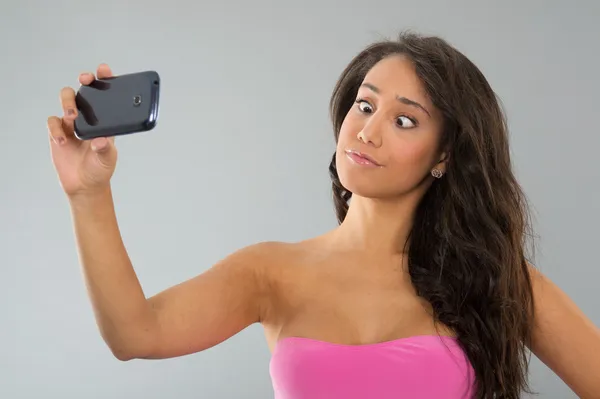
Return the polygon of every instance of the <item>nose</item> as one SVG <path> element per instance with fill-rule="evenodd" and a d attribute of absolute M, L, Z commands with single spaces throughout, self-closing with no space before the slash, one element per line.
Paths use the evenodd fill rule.
<path fill-rule="evenodd" d="M 374 115 L 369 118 L 360 131 L 356 137 L 365 144 L 370 145 L 377 148 L 381 146 L 382 142 L 382 128 L 381 123 L 375 115 Z"/>

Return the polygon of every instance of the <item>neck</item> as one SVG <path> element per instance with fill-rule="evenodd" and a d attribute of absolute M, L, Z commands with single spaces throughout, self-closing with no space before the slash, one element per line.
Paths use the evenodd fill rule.
<path fill-rule="evenodd" d="M 376 199 L 360 197 L 355 195 L 351 201 L 347 215 L 343 222 L 334 232 L 334 240 L 340 247 L 358 250 L 371 253 L 396 255 L 406 252 L 408 248 L 407 240 L 412 227 L 415 210 L 418 204 L 418 200 L 410 196 L 392 199 Z"/>

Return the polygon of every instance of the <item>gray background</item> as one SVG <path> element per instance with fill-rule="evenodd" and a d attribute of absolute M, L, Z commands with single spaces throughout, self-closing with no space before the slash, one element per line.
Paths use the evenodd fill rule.
<path fill-rule="evenodd" d="M 49 156 L 45 124 L 47 115 L 59 113 L 58 92 L 63 85 L 77 86 L 77 74 L 107 61 L 117 74 L 147 69 L 159 70 L 163 79 L 160 121 L 154 132 L 119 138 L 120 160 L 114 180 L 114 192 L 122 234 L 148 296 L 197 274 L 236 248 L 262 240 L 300 240 L 335 226 L 327 168 L 334 146 L 327 111 L 330 92 L 342 68 L 365 44 L 407 28 L 443 35 L 479 65 L 505 103 L 512 131 L 512 146 L 516 171 L 533 204 L 539 236 L 537 263 L 599 326 L 597 228 L 600 217 L 598 178 L 598 123 L 600 4 L 596 1 L 351 1 L 251 2 L 131 1 L 31 1 L 3 1 L 0 10 L 1 98 L 0 195 L 0 398 L 272 398 L 268 369 L 269 354 L 260 326 L 253 326 L 219 346 L 200 354 L 170 360 L 120 362 L 114 359 L 100 338 L 80 275 L 67 203 L 59 186 Z M 535 360 L 531 375 L 533 387 L 545 398 L 575 397 L 552 372 Z"/>

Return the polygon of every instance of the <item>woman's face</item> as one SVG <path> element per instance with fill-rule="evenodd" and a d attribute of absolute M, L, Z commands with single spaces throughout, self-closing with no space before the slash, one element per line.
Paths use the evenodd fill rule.
<path fill-rule="evenodd" d="M 375 65 L 366 76 L 357 94 L 356 101 L 344 119 L 338 140 L 336 158 L 338 175 L 343 186 L 354 194 L 364 197 L 375 198 L 392 198 L 411 192 L 420 187 L 428 187 L 432 180 L 431 170 L 435 168 L 445 172 L 443 159 L 445 155 L 440 152 L 439 145 L 442 125 L 441 116 L 430 101 L 421 82 L 417 76 L 413 65 L 409 59 L 398 54 L 384 59 Z M 367 161 L 363 157 L 371 158 L 371 162 Z"/>

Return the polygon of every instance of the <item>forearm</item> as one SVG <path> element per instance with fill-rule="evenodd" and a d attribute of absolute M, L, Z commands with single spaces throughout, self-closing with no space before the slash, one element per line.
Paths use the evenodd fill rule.
<path fill-rule="evenodd" d="M 115 213 L 111 190 L 107 188 L 104 192 L 70 199 L 71 208 L 78 251 L 88 292 L 94 311 L 97 323 L 103 338 L 117 358 L 124 360 L 144 354 L 153 343 L 155 331 L 155 318 L 136 275 L 122 240 Z"/>

